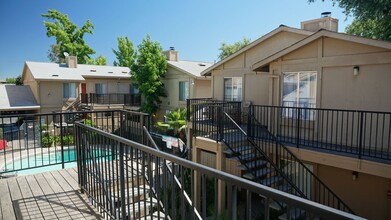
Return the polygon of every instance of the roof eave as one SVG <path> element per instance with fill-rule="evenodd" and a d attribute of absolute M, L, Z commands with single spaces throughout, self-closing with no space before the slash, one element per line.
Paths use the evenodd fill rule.
<path fill-rule="evenodd" d="M 330 31 L 322 29 L 316 32 L 309 36 L 299 41 L 264 59 L 252 65 L 252 70 L 254 71 L 258 70 L 266 66 L 272 62 L 287 54 L 304 46 L 322 37 L 332 37 L 337 39 L 349 41 L 357 43 L 360 43 L 372 46 L 379 47 L 387 49 L 391 49 L 391 43 L 389 42 L 378 40 L 370 39 L 352 35 L 348 35 L 348 34 Z"/>
<path fill-rule="evenodd" d="M 301 29 L 292 28 L 284 25 L 280 25 L 279 27 L 266 34 L 262 36 L 245 47 L 241 49 L 233 54 L 222 60 L 221 60 L 205 70 L 201 72 L 202 77 L 206 75 L 210 76 L 212 71 L 213 70 L 217 67 L 228 61 L 232 59 L 238 55 L 248 50 L 262 42 L 278 33 L 282 32 L 283 31 L 288 31 L 293 33 L 297 33 L 306 35 L 310 35 L 314 33 L 312 32 Z"/>

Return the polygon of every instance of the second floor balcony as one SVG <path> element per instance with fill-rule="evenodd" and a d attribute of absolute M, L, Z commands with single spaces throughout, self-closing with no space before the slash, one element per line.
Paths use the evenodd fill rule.
<path fill-rule="evenodd" d="M 141 104 L 141 96 L 138 94 L 115 93 L 104 94 L 92 93 L 91 93 L 82 93 L 81 96 L 81 103 L 89 105 L 96 105 L 94 104 L 103 105 L 107 105 L 116 104 L 130 106 L 140 106 Z"/>

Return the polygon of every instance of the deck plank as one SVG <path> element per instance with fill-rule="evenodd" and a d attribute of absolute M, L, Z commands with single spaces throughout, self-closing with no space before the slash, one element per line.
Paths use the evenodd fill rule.
<path fill-rule="evenodd" d="M 11 220 L 16 219 L 14 212 L 13 205 L 12 207 L 12 202 L 10 194 L 8 190 L 8 186 L 6 181 L 0 181 L 0 200 L 1 202 L 0 206 L 1 212 L 3 219 L 9 219 Z"/>
<path fill-rule="evenodd" d="M 27 208 L 23 200 L 19 186 L 18 182 L 17 182 L 16 178 L 10 178 L 6 180 L 3 181 L 7 181 L 9 190 L 13 204 L 14 212 L 15 210 L 15 215 L 16 219 L 20 220 L 24 219 L 25 216 L 28 216 L 28 213 Z"/>
<path fill-rule="evenodd" d="M 63 197 L 66 197 L 65 193 L 62 189 L 62 188 L 58 186 L 58 184 L 52 177 L 50 173 L 44 173 L 46 174 L 41 176 L 42 180 L 41 187 L 45 187 L 49 190 L 48 191 L 54 192 L 49 195 L 48 194 L 46 195 L 48 199 L 50 199 L 56 210 L 57 217 L 63 219 L 61 218 L 65 218 L 70 217 L 68 213 L 67 208 L 75 208 L 73 207 L 64 207 L 64 204 L 62 203 L 62 199 L 66 199 Z"/>
<path fill-rule="evenodd" d="M 61 190 L 65 192 L 64 193 L 61 198 L 60 198 L 63 204 L 67 206 L 73 208 L 68 208 L 68 212 L 71 217 L 72 215 L 72 218 L 76 218 L 81 219 L 85 219 L 86 216 L 89 216 L 94 213 L 84 204 L 83 200 L 79 195 L 78 197 L 79 193 L 77 190 L 74 190 L 69 186 L 68 182 L 63 179 L 61 175 L 57 172 L 52 172 L 51 175 L 53 180 L 55 180 L 56 185 L 55 183 L 52 187 L 59 191 Z"/>
<path fill-rule="evenodd" d="M 104 219 L 96 208 L 91 204 L 86 195 L 80 193 L 79 187 L 77 181 L 77 173 L 75 168 L 69 170 L 65 169 L 32 175 L 22 176 L 5 179 L 0 179 L 0 219 L 48 219 Z"/>
<path fill-rule="evenodd" d="M 17 179 L 21 192 L 22 197 L 25 204 L 26 205 L 28 214 L 31 219 L 43 219 L 43 216 L 39 209 L 38 205 L 31 191 L 31 189 L 24 175 L 21 177 L 17 177 Z"/>
<path fill-rule="evenodd" d="M 47 199 L 44 192 L 41 188 L 35 177 L 31 175 L 27 175 L 29 176 L 26 176 L 26 180 L 30 186 L 31 190 L 32 193 L 44 218 L 47 219 L 55 219 L 56 217 L 56 215 L 52 208 L 51 204 L 50 203 Z"/>

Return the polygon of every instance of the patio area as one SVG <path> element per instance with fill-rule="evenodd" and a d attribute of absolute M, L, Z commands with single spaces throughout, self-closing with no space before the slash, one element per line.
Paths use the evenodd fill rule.
<path fill-rule="evenodd" d="M 0 219 L 103 219 L 97 210 L 91 204 L 88 200 L 87 196 L 81 193 L 77 181 L 77 172 L 75 168 L 66 169 L 32 175 L 20 176 L 16 178 L 0 179 Z"/>

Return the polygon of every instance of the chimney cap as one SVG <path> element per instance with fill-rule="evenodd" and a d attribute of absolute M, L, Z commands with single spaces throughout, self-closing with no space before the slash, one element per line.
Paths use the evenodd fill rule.
<path fill-rule="evenodd" d="M 168 48 L 171 50 L 175 50 L 175 47 L 172 46 Z"/>
<path fill-rule="evenodd" d="M 331 12 L 322 12 L 321 15 L 322 19 L 324 17 L 331 17 Z"/>

